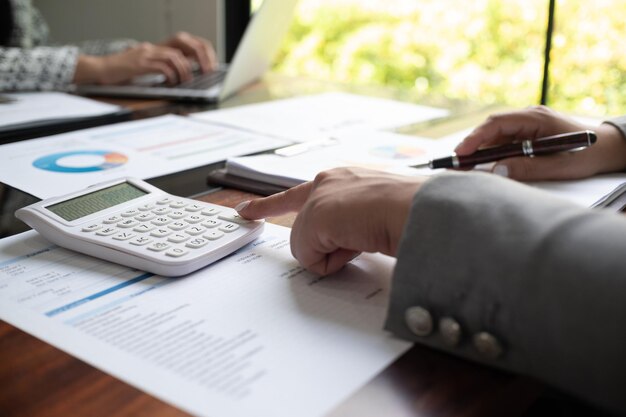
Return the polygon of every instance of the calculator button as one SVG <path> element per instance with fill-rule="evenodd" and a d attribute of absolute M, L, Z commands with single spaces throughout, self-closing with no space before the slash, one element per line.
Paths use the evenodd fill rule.
<path fill-rule="evenodd" d="M 175 257 L 179 257 L 187 254 L 189 251 L 185 249 L 176 247 L 171 249 L 164 253 L 168 256 Z"/>
<path fill-rule="evenodd" d="M 122 213 L 121 214 L 122 217 L 132 217 L 137 215 L 140 214 L 139 210 L 135 209 L 130 209 L 132 210 L 128 210 Z"/>
<path fill-rule="evenodd" d="M 151 223 L 157 226 L 165 225 L 172 222 L 172 220 L 166 217 L 159 217 L 154 220 Z"/>
<path fill-rule="evenodd" d="M 159 205 L 165 205 L 170 204 L 173 200 L 173 199 L 169 197 L 166 197 L 161 199 L 156 202 Z"/>
<path fill-rule="evenodd" d="M 113 239 L 122 241 L 130 239 L 136 236 L 136 234 L 135 233 L 127 232 L 121 232 L 113 236 Z"/>
<path fill-rule="evenodd" d="M 173 202 L 170 205 L 171 208 L 182 208 L 187 206 L 188 204 L 186 201 L 182 200 L 177 200 Z"/>
<path fill-rule="evenodd" d="M 139 225 L 140 223 L 137 221 L 133 219 L 127 219 L 123 221 L 118 223 L 117 226 L 121 228 L 132 228 Z"/>
<path fill-rule="evenodd" d="M 203 219 L 203 217 L 199 215 L 191 215 L 183 219 L 184 220 L 188 223 L 193 224 L 200 223 Z"/>
<path fill-rule="evenodd" d="M 190 235 L 195 236 L 202 234 L 206 229 L 204 227 L 196 226 L 192 226 L 185 230 L 186 233 Z"/>
<path fill-rule="evenodd" d="M 120 216 L 115 215 L 117 216 L 112 216 L 104 220 L 103 223 L 108 224 L 114 224 L 124 219 Z"/>
<path fill-rule="evenodd" d="M 154 251 L 162 251 L 169 248 L 171 245 L 167 244 L 169 243 L 161 242 L 155 242 L 147 246 L 147 249 Z"/>
<path fill-rule="evenodd" d="M 150 224 L 141 224 L 139 225 L 133 229 L 134 231 L 143 233 L 151 231 L 155 229 L 155 226 L 154 226 Z"/>
<path fill-rule="evenodd" d="M 202 210 L 203 208 L 204 207 L 198 204 L 191 204 L 185 208 L 186 211 L 191 212 L 197 212 Z"/>
<path fill-rule="evenodd" d="M 140 246 L 144 245 L 153 241 L 154 240 L 150 238 L 145 236 L 141 236 L 131 240 L 129 243 L 133 245 Z"/>
<path fill-rule="evenodd" d="M 188 223 L 181 221 L 176 221 L 176 222 L 169 224 L 168 227 L 173 230 L 177 231 L 182 230 L 188 227 L 189 225 Z"/>
<path fill-rule="evenodd" d="M 206 216 L 212 216 L 216 215 L 220 213 L 220 210 L 214 207 L 207 207 L 202 210 L 201 213 L 202 214 Z"/>
<path fill-rule="evenodd" d="M 118 229 L 114 227 L 108 227 L 106 228 L 105 228 L 96 232 L 97 235 L 102 236 L 108 236 L 116 233 L 117 231 L 118 233 Z"/>
<path fill-rule="evenodd" d="M 208 240 L 203 238 L 194 238 L 186 244 L 187 247 L 194 248 L 199 248 L 205 246 L 208 242 Z"/>
<path fill-rule="evenodd" d="M 201 223 L 201 225 L 207 228 L 213 228 L 218 226 L 222 224 L 222 222 L 217 220 L 215 220 L 209 219 L 211 220 L 207 220 Z"/>
<path fill-rule="evenodd" d="M 101 225 L 98 223 L 83 227 L 82 230 L 84 232 L 90 232 L 98 230 L 102 228 L 102 225 Z"/>
<path fill-rule="evenodd" d="M 138 207 L 138 210 L 143 211 L 149 211 L 153 209 L 154 209 L 155 205 L 151 203 L 149 203 Z"/>
<path fill-rule="evenodd" d="M 167 214 L 172 211 L 171 210 L 169 207 L 161 207 L 152 211 L 154 214 L 159 215 L 163 215 Z"/>
<path fill-rule="evenodd" d="M 186 214 L 189 214 L 183 211 L 178 210 L 170 213 L 169 216 L 170 217 L 173 219 L 180 219 L 188 215 Z"/>
<path fill-rule="evenodd" d="M 169 235 L 172 234 L 172 231 L 168 229 L 162 228 L 158 228 L 150 233 L 151 236 L 158 237 L 164 237 Z"/>
<path fill-rule="evenodd" d="M 226 232 L 232 232 L 238 229 L 239 227 L 239 225 L 232 223 L 227 223 L 222 226 L 219 227 L 219 230 Z"/>
<path fill-rule="evenodd" d="M 168 237 L 168 241 L 172 242 L 173 243 L 180 243 L 185 241 L 189 239 L 190 238 L 188 235 L 182 234 L 177 233 Z"/>
<path fill-rule="evenodd" d="M 157 216 L 154 214 L 149 212 L 147 213 L 143 213 L 135 217 L 136 220 L 141 221 L 148 221 L 153 219 Z"/>
<path fill-rule="evenodd" d="M 203 237 L 209 240 L 216 240 L 224 236 L 224 233 L 218 230 L 211 230 L 213 231 L 209 231 L 203 235 Z"/>
<path fill-rule="evenodd" d="M 218 218 L 224 220 L 235 223 L 240 224 L 245 224 L 250 222 L 250 220 L 245 219 L 238 214 L 236 213 L 226 213 L 219 215 Z"/>

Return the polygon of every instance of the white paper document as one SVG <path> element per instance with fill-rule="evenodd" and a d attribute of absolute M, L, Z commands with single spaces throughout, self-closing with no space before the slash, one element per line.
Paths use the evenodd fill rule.
<path fill-rule="evenodd" d="M 356 129 L 383 130 L 390 130 L 449 115 L 447 110 L 391 100 L 344 93 L 326 93 L 315 95 L 272 101 L 264 103 L 241 106 L 235 108 L 196 113 L 189 116 L 197 119 L 220 123 L 231 126 L 284 138 L 298 142 L 321 139 L 331 136 L 337 133 Z"/>
<path fill-rule="evenodd" d="M 286 187 L 290 187 L 313 179 L 320 171 L 343 166 L 360 167 L 406 174 L 406 167 L 424 162 L 437 157 L 446 156 L 451 150 L 449 146 L 436 140 L 379 131 L 356 132 L 339 134 L 334 145 L 315 147 L 293 156 L 281 156 L 274 154 L 265 154 L 253 156 L 227 159 L 226 168 L 229 174 Z M 410 170 L 412 175 L 431 175 L 434 171 L 427 169 Z"/>
<path fill-rule="evenodd" d="M 129 176 L 146 179 L 181 171 L 225 160 L 229 157 L 253 153 L 288 145 L 287 141 L 266 136 L 201 122 L 178 116 L 168 115 L 144 120 L 122 123 L 9 144 L 0 146 L 0 181 L 41 198 L 47 198 L 68 193 L 101 182 L 121 177 Z"/>
<path fill-rule="evenodd" d="M 304 271 L 290 254 L 287 228 L 268 224 L 266 231 L 260 239 L 219 262 L 188 276 L 174 279 L 155 276 L 66 250 L 50 244 L 33 231 L 0 240 L 0 318 L 88 363 L 184 410 L 200 416 L 244 416 L 303 417 L 322 416 L 377 374 L 410 347 L 410 343 L 395 339 L 383 331 L 393 259 L 382 255 L 362 255 L 339 273 L 323 279 Z"/>
<path fill-rule="evenodd" d="M 43 122 L 62 121 L 92 117 L 107 115 L 120 111 L 121 107 L 101 102 L 78 96 L 57 92 L 35 92 L 31 93 L 5 93 L 1 95 L 15 101 L 0 104 L 0 130 L 10 127 L 17 128 L 21 125 L 36 125 Z"/>

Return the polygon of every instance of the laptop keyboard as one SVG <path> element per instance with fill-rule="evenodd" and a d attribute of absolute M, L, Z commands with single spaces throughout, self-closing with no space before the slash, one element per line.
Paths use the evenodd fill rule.
<path fill-rule="evenodd" d="M 196 76 L 191 80 L 171 87 L 173 88 L 198 89 L 207 89 L 223 81 L 226 75 L 226 70 L 216 70 L 209 73 L 204 74 L 200 74 Z"/>

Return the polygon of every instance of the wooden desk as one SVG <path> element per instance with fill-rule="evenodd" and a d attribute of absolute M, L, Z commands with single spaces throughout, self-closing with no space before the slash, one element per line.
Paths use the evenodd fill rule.
<path fill-rule="evenodd" d="M 525 378 L 490 369 L 420 346 L 416 346 L 349 398 L 329 415 L 333 417 L 356 416 L 360 417 L 377 416 L 509 416 L 522 415 L 543 390 L 542 385 Z M 187 414 L 146 394 L 23 332 L 4 322 L 0 322 L 0 416 L 47 416 L 109 416 L 124 417 L 149 416 L 153 417 L 182 416 Z M 277 84 L 267 83 L 250 87 L 245 94 L 227 102 L 225 106 L 277 97 L 295 95 L 302 89 L 321 90 L 313 82 L 292 84 L 284 81 Z M 166 102 L 114 100 L 118 104 L 134 105 L 136 111 L 156 115 L 168 112 L 187 113 L 195 108 Z M 232 207 L 252 195 L 235 190 L 218 190 L 199 199 Z M 419 134 L 437 137 L 458 128 L 464 118 L 458 117 L 448 123 L 423 125 Z M 488 110 L 465 114 L 466 123 L 474 123 L 482 119 Z M 294 216 L 290 215 L 269 220 L 287 226 L 292 224 Z"/>

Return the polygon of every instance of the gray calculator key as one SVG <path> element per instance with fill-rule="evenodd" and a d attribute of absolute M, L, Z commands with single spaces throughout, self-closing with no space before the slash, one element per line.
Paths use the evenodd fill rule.
<path fill-rule="evenodd" d="M 155 229 L 155 226 L 154 226 L 150 224 L 145 224 L 145 223 L 139 225 L 133 229 L 134 231 L 143 233 L 151 231 Z"/>
<path fill-rule="evenodd" d="M 162 251 L 169 248 L 171 245 L 167 243 L 163 242 L 155 242 L 153 243 L 148 245 L 147 248 L 148 249 L 154 251 Z"/>
<path fill-rule="evenodd" d="M 205 207 L 200 213 L 206 216 L 212 216 L 216 215 L 220 213 L 220 211 L 218 208 L 212 207 Z"/>
<path fill-rule="evenodd" d="M 180 210 L 177 210 L 170 213 L 169 212 L 169 217 L 177 220 L 182 218 L 188 215 L 189 214 L 185 212 Z"/>
<path fill-rule="evenodd" d="M 118 223 L 117 226 L 121 228 L 132 228 L 139 225 L 140 223 L 137 221 L 133 219 L 127 219 Z"/>
<path fill-rule="evenodd" d="M 176 231 L 182 230 L 188 227 L 189 225 L 188 223 L 181 221 L 177 221 L 168 225 L 169 228 Z"/>
<path fill-rule="evenodd" d="M 148 212 L 147 213 L 143 213 L 135 217 L 136 220 L 141 221 L 148 221 L 153 219 L 157 216 L 155 214 Z"/>
<path fill-rule="evenodd" d="M 113 239 L 122 241 L 130 239 L 136 236 L 136 234 L 135 233 L 127 232 L 121 232 L 113 236 Z"/>
<path fill-rule="evenodd" d="M 133 217 L 141 213 L 140 212 L 140 211 L 136 209 L 131 209 L 121 213 L 122 218 L 123 217 Z"/>
<path fill-rule="evenodd" d="M 175 200 L 177 201 L 173 201 L 170 205 L 171 208 L 182 208 L 188 205 L 189 203 L 183 200 Z"/>
<path fill-rule="evenodd" d="M 180 243 L 185 241 L 189 239 L 190 237 L 187 235 L 178 233 L 168 237 L 168 241 L 172 242 L 173 243 Z"/>
<path fill-rule="evenodd" d="M 155 202 L 159 205 L 165 205 L 169 204 L 174 200 L 170 197 L 165 197 Z"/>
<path fill-rule="evenodd" d="M 94 224 L 93 224 L 83 227 L 81 230 L 84 232 L 90 232 L 98 230 L 102 228 L 102 225 L 98 223 Z"/>
<path fill-rule="evenodd" d="M 96 232 L 97 235 L 102 236 L 108 236 L 116 233 L 117 231 L 118 233 L 118 229 L 114 227 L 107 227 L 105 228 L 100 230 Z"/>
<path fill-rule="evenodd" d="M 168 224 L 172 222 L 172 221 L 170 218 L 166 217 L 157 217 L 156 219 L 152 220 L 152 222 L 151 223 L 157 226 L 160 226 Z"/>
<path fill-rule="evenodd" d="M 132 239 L 129 243 L 133 245 L 140 246 L 145 245 L 153 241 L 154 240 L 146 236 L 139 236 L 139 237 Z"/>
<path fill-rule="evenodd" d="M 103 221 L 103 223 L 108 224 L 114 224 L 124 219 L 120 216 L 115 215 L 107 218 Z"/>
<path fill-rule="evenodd" d="M 224 236 L 224 233 L 218 230 L 211 230 L 204 234 L 203 237 L 209 240 L 216 240 Z"/>
<path fill-rule="evenodd" d="M 195 236 L 202 234 L 202 233 L 207 230 L 203 227 L 199 226 L 192 226 L 185 230 L 186 233 L 190 235 Z"/>
<path fill-rule="evenodd" d="M 185 206 L 185 211 L 192 212 L 197 212 L 202 210 L 204 206 L 197 204 L 192 204 L 186 207 Z"/>
<path fill-rule="evenodd" d="M 171 210 L 169 207 L 160 207 L 156 209 L 151 212 L 155 214 L 158 215 L 163 215 L 167 214 L 172 211 Z"/>
<path fill-rule="evenodd" d="M 201 225 L 207 228 L 214 228 L 222 224 L 222 222 L 217 220 L 211 219 L 210 219 L 201 223 Z"/>
<path fill-rule="evenodd" d="M 238 229 L 239 227 L 239 225 L 232 223 L 227 223 L 219 227 L 219 230 L 226 232 L 232 232 Z"/>
<path fill-rule="evenodd" d="M 235 212 L 231 213 L 224 213 L 219 215 L 218 218 L 224 220 L 235 223 L 240 224 L 245 224 L 250 222 L 250 220 L 245 219 Z"/>
<path fill-rule="evenodd" d="M 197 215 L 191 215 L 183 219 L 184 220 L 188 223 L 192 224 L 196 224 L 201 222 L 204 220 L 203 216 Z"/>
<path fill-rule="evenodd" d="M 179 257 L 187 254 L 189 251 L 183 248 L 176 247 L 171 249 L 170 249 L 164 253 L 168 256 L 175 257 Z"/>
<path fill-rule="evenodd" d="M 154 209 L 155 205 L 151 203 L 149 203 L 138 207 L 138 210 L 143 211 L 149 211 L 153 209 Z"/>
<path fill-rule="evenodd" d="M 190 248 L 199 248 L 205 246 L 208 242 L 208 240 L 203 238 L 195 238 L 187 242 L 186 246 Z"/>
<path fill-rule="evenodd" d="M 159 228 L 151 232 L 151 236 L 158 237 L 164 237 L 169 235 L 172 234 L 172 231 L 168 229 L 164 228 Z"/>

